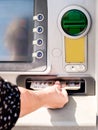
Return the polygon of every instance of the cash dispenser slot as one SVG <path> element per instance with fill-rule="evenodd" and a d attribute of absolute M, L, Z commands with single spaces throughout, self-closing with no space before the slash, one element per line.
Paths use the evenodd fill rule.
<path fill-rule="evenodd" d="M 38 90 L 48 87 L 52 87 L 56 81 L 60 81 L 61 85 L 62 83 L 63 89 L 66 89 L 69 95 L 95 95 L 95 81 L 93 77 L 63 77 L 51 75 L 50 76 L 48 75 L 43 75 L 45 76 L 39 75 L 40 76 L 34 75 L 35 76 L 31 75 L 33 76 L 29 75 L 21 75 L 17 77 L 17 85 L 23 87 L 27 88 L 28 89 L 35 90 L 33 91 Z"/>
<path fill-rule="evenodd" d="M 36 90 L 34 91 L 38 90 L 48 87 L 52 87 L 55 83 L 57 80 L 59 80 L 62 86 L 62 89 L 68 90 L 67 91 L 69 95 L 74 95 L 81 94 L 82 95 L 86 93 L 86 85 L 85 80 L 81 79 L 80 80 L 76 79 L 64 79 L 66 80 L 62 79 L 59 79 L 45 80 L 39 80 L 27 79 L 26 82 L 26 87 L 27 89 Z"/>

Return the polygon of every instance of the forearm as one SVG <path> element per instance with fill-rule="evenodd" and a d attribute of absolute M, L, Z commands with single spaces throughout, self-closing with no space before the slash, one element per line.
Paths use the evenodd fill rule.
<path fill-rule="evenodd" d="M 40 93 L 33 91 L 25 89 L 20 87 L 19 89 L 21 93 L 21 97 L 20 95 L 21 101 L 21 106 L 20 117 L 30 113 L 36 110 L 44 105 L 44 102 L 42 97 L 44 96 Z"/>

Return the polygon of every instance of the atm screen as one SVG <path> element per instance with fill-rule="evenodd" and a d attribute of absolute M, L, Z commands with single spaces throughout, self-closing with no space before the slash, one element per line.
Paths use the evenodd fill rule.
<path fill-rule="evenodd" d="M 0 62 L 32 62 L 32 42 L 33 36 L 32 32 L 33 24 L 33 7 L 34 1 L 32 0 L 0 0 Z"/>

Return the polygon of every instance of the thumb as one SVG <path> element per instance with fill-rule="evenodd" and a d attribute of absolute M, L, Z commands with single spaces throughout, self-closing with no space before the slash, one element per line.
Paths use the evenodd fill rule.
<path fill-rule="evenodd" d="M 60 82 L 58 81 L 55 82 L 56 88 L 57 90 L 62 91 L 62 87 Z"/>

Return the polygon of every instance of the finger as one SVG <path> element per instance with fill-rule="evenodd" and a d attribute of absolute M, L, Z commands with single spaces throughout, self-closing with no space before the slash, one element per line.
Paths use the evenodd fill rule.
<path fill-rule="evenodd" d="M 61 84 L 56 84 L 56 87 L 57 91 L 62 91 L 62 87 Z"/>
<path fill-rule="evenodd" d="M 60 81 L 56 81 L 55 84 L 56 85 L 60 85 Z"/>
<path fill-rule="evenodd" d="M 65 92 L 63 88 L 62 92 L 65 98 L 65 104 L 68 103 L 69 99 L 68 94 L 66 90 L 65 89 Z"/>
<path fill-rule="evenodd" d="M 62 93 L 66 96 L 68 95 L 67 91 L 65 90 L 67 89 L 62 89 Z"/>
<path fill-rule="evenodd" d="M 60 81 L 56 81 L 55 84 L 57 89 L 61 91 L 62 91 L 61 87 L 62 88 Z"/>

